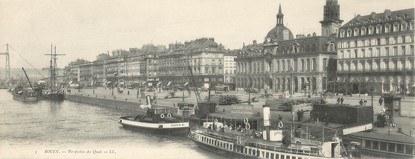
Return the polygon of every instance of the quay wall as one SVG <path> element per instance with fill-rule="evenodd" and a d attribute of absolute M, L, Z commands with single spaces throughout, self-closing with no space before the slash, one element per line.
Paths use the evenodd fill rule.
<path fill-rule="evenodd" d="M 93 105 L 107 107 L 116 109 L 120 109 L 132 111 L 136 111 L 134 112 L 140 111 L 144 112 L 144 110 L 138 107 L 142 103 L 128 101 L 122 100 L 113 99 L 103 98 L 98 98 L 95 96 L 86 96 L 81 94 L 77 95 L 70 94 L 66 94 L 66 100 L 81 103 Z"/>

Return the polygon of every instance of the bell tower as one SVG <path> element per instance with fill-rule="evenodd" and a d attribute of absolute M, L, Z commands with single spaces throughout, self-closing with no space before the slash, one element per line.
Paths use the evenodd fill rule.
<path fill-rule="evenodd" d="M 281 26 L 285 25 L 283 23 L 283 18 L 284 16 L 281 9 L 281 4 L 279 4 L 279 8 L 277 16 L 276 14 L 277 20 L 277 25 L 283 25 Z"/>
<path fill-rule="evenodd" d="M 334 34 L 337 35 L 338 31 L 338 30 L 341 26 L 341 23 L 344 21 L 340 19 L 340 5 L 338 4 L 338 0 L 326 0 L 326 3 L 324 7 L 324 19 L 321 21 L 320 22 L 322 26 L 322 36 L 328 37 Z"/>

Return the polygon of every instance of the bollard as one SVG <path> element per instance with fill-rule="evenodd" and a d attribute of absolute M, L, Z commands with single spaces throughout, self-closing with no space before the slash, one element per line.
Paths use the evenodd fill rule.
<path fill-rule="evenodd" d="M 390 129 L 388 129 L 388 135 L 390 135 Z"/>
<path fill-rule="evenodd" d="M 89 93 L 87 96 L 89 97 Z"/>
<path fill-rule="evenodd" d="M 97 99 L 97 94 L 96 97 Z"/>
<path fill-rule="evenodd" d="M 410 129 L 409 136 L 412 137 L 411 134 L 412 131 Z"/>
<path fill-rule="evenodd" d="M 105 94 L 104 96 L 103 96 L 105 100 L 106 98 Z"/>
<path fill-rule="evenodd" d="M 125 101 L 129 100 L 127 99 L 126 97 Z"/>

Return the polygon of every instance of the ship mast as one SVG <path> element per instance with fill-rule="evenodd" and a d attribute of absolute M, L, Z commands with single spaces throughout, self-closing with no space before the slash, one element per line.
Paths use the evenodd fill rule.
<path fill-rule="evenodd" d="M 54 52 L 53 49 L 53 44 L 51 44 L 51 53 L 49 54 L 44 54 L 46 55 L 50 55 L 51 59 L 50 60 L 50 89 L 52 94 L 53 92 L 53 86 L 55 86 L 56 82 L 56 77 L 57 61 L 57 56 L 62 55 L 67 55 L 65 54 L 57 54 L 56 51 L 56 45 L 54 48 Z"/>

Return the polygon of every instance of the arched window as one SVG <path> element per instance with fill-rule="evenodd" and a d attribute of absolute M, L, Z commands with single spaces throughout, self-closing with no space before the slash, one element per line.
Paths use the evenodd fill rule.
<path fill-rule="evenodd" d="M 378 34 L 382 33 L 382 26 L 381 25 L 377 25 L 376 28 L 376 34 Z"/>
<path fill-rule="evenodd" d="M 345 37 L 345 32 L 342 28 L 340 31 L 340 36 L 341 38 Z"/>
<path fill-rule="evenodd" d="M 363 35 L 366 35 L 366 27 L 362 27 L 361 29 L 361 33 L 359 34 Z"/>
<path fill-rule="evenodd" d="M 347 31 L 347 37 L 351 37 L 352 33 L 352 30 L 349 28 Z"/>
<path fill-rule="evenodd" d="M 328 48 L 329 53 L 330 52 L 334 52 L 335 51 L 335 47 L 334 43 L 329 43 Z"/>
<path fill-rule="evenodd" d="M 383 32 L 388 33 L 390 32 L 390 24 L 386 23 L 388 24 L 385 24 L 385 31 Z"/>
<path fill-rule="evenodd" d="M 401 31 L 406 31 L 407 29 L 407 24 L 404 20 L 401 24 Z"/>
<path fill-rule="evenodd" d="M 368 29 L 368 34 L 370 35 L 374 33 L 374 27 L 373 26 L 369 26 Z"/>
<path fill-rule="evenodd" d="M 393 32 L 395 32 L 399 31 L 399 23 L 394 23 L 393 28 Z"/>
<path fill-rule="evenodd" d="M 299 52 L 299 48 L 297 44 L 294 44 L 293 47 L 293 51 L 294 53 L 298 53 Z"/>
<path fill-rule="evenodd" d="M 354 36 L 359 36 L 359 28 L 355 27 L 357 28 L 354 28 Z"/>

